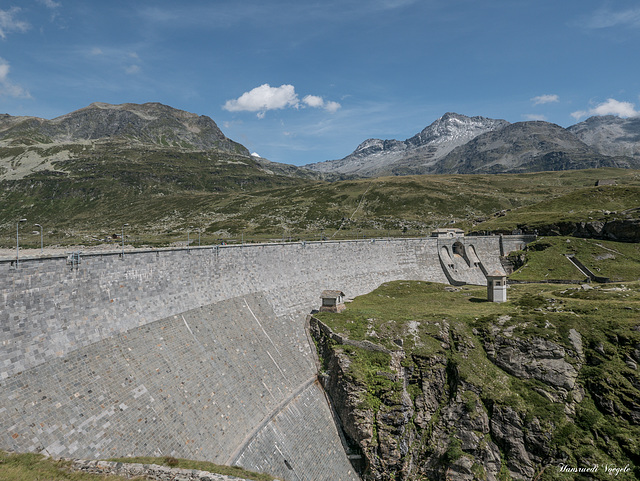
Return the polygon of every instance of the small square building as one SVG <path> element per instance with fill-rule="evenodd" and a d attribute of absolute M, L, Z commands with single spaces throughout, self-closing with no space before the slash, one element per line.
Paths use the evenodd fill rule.
<path fill-rule="evenodd" d="M 319 310 L 322 312 L 334 312 L 338 313 L 344 311 L 346 307 L 345 308 L 344 299 L 345 295 L 342 291 L 336 290 L 326 290 L 321 293 L 322 304 Z"/>
<path fill-rule="evenodd" d="M 507 298 L 507 278 L 505 273 L 498 270 L 492 272 L 487 274 L 487 297 L 490 302 L 506 302 Z"/>
<path fill-rule="evenodd" d="M 434 229 L 431 233 L 431 237 L 446 238 L 456 238 L 464 236 L 464 232 L 462 229 L 454 228 L 440 228 Z"/>

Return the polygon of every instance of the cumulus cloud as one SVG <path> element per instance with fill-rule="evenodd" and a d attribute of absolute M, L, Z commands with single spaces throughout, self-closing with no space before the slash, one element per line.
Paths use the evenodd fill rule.
<path fill-rule="evenodd" d="M 546 95 L 542 95 L 534 97 L 530 99 L 533 103 L 535 105 L 559 102 L 559 98 L 558 95 L 552 94 L 554 95 L 547 94 Z"/>
<path fill-rule="evenodd" d="M 19 86 L 14 84 L 9 80 L 9 76 L 10 66 L 8 62 L 0 57 L 0 97 L 5 96 L 17 98 L 29 98 L 31 97 L 28 91 Z"/>
<path fill-rule="evenodd" d="M 315 107 L 318 108 L 323 106 L 324 105 L 324 101 L 321 97 L 312 95 L 308 95 L 303 98 L 303 102 L 307 105 L 311 107 Z"/>
<path fill-rule="evenodd" d="M 8 33 L 13 32 L 24 32 L 28 30 L 30 26 L 27 22 L 19 20 L 15 17 L 22 10 L 17 7 L 13 7 L 8 10 L 0 10 L 0 38 L 5 39 Z"/>
<path fill-rule="evenodd" d="M 272 87 L 268 84 L 264 84 L 244 93 L 237 99 L 228 100 L 222 108 L 231 112 L 242 111 L 258 112 L 263 114 L 269 110 L 282 109 L 288 107 L 296 107 L 299 103 L 298 97 L 292 85 L 282 85 L 279 87 Z"/>
<path fill-rule="evenodd" d="M 298 108 L 303 107 L 322 108 L 332 113 L 336 111 L 340 108 L 340 104 L 332 101 L 325 101 L 322 97 L 313 95 L 306 95 L 301 102 L 293 85 L 285 84 L 278 87 L 272 87 L 268 84 L 264 84 L 242 94 L 239 98 L 235 99 L 229 100 L 224 104 L 223 108 L 231 112 L 247 111 L 252 112 L 257 112 L 258 118 L 263 118 L 268 110 L 278 110 L 288 108 Z"/>
<path fill-rule="evenodd" d="M 321 96 L 308 95 L 303 98 L 303 103 L 309 107 L 318 108 L 322 108 L 332 113 L 336 112 L 341 106 L 338 102 L 330 101 L 325 101 Z"/>
<path fill-rule="evenodd" d="M 604 102 L 589 110 L 582 110 L 571 113 L 571 116 L 577 119 L 588 116 L 596 116 L 613 115 L 626 118 L 640 116 L 640 112 L 635 110 L 635 104 L 628 102 L 621 102 L 612 98 L 610 98 Z"/>

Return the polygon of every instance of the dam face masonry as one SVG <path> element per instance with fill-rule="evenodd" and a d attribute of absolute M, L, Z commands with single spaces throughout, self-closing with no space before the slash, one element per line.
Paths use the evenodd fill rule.
<path fill-rule="evenodd" d="M 79 262 L 62 257 L 20 259 L 19 270 L 11 260 L 0 261 L 0 448 L 21 452 L 40 452 L 54 456 L 93 459 L 121 456 L 172 456 L 238 465 L 288 480 L 358 480 L 346 455 L 324 393 L 316 380 L 315 348 L 308 339 L 304 324 L 308 313 L 319 306 L 322 290 L 341 289 L 350 298 L 370 291 L 384 282 L 401 279 L 447 282 L 459 275 L 472 280 L 478 275 L 468 270 L 500 268 L 499 255 L 523 247 L 530 239 L 520 236 L 443 239 L 434 238 L 263 244 L 182 249 L 82 255 Z M 466 269 L 459 269 L 459 249 L 452 246 L 458 240 L 467 251 Z M 442 247 L 448 247 L 454 267 L 443 266 Z"/>

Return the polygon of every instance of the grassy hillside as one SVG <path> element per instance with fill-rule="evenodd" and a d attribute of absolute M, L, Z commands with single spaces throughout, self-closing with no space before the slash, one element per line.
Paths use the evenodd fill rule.
<path fill-rule="evenodd" d="M 607 277 L 613 281 L 640 281 L 640 244 L 634 243 L 626 243 L 600 240 L 563 237 L 544 237 L 533 243 L 528 245 L 525 252 L 513 252 L 512 256 L 522 258 L 523 266 L 508 277 L 512 280 L 537 281 L 552 280 L 579 280 L 586 278 L 567 258 L 566 255 L 573 255 L 597 276 Z"/>
<path fill-rule="evenodd" d="M 258 240 L 286 238 L 318 239 L 323 235 L 336 238 L 343 237 L 398 235 L 416 236 L 427 235 L 434 228 L 452 224 L 468 230 L 511 230 L 524 223 L 530 225 L 550 219 L 602 218 L 605 210 L 620 211 L 638 206 L 640 198 L 640 177 L 638 171 L 611 169 L 507 175 L 454 175 L 391 177 L 335 182 L 331 183 L 291 176 L 289 171 L 276 172 L 250 158 L 209 152 L 189 153 L 166 150 L 127 151 L 115 148 L 54 164 L 57 171 L 43 170 L 19 179 L 0 182 L 0 247 L 15 246 L 15 222 L 22 217 L 27 218 L 21 238 L 25 246 L 38 246 L 39 238 L 28 225 L 38 223 L 44 226 L 47 244 L 90 244 L 120 232 L 123 224 L 128 223 L 128 241 L 140 245 L 166 244 L 186 241 L 187 233 L 200 231 L 203 243 L 233 239 Z M 615 179 L 618 186 L 603 188 L 592 187 L 601 178 Z"/>

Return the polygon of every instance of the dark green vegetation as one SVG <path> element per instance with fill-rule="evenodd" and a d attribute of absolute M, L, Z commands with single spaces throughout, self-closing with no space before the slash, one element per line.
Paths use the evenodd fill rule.
<path fill-rule="evenodd" d="M 62 460 L 55 460 L 36 454 L 11 454 L 0 451 L 0 480 L 5 481 L 30 481 L 34 480 L 51 481 L 125 481 L 124 477 L 97 475 L 70 471 L 70 462 Z M 176 468 L 200 470 L 255 481 L 273 481 L 274 477 L 264 474 L 251 472 L 239 467 L 224 466 L 208 462 L 186 460 L 168 457 L 164 458 L 140 457 L 136 458 L 121 458 L 108 460 L 126 463 L 153 464 Z M 134 478 L 141 480 L 147 478 Z"/>
<path fill-rule="evenodd" d="M 15 247 L 16 220 L 23 217 L 30 221 L 22 226 L 21 245 L 35 247 L 39 246 L 39 235 L 32 234 L 32 223 L 43 224 L 46 245 L 96 244 L 121 232 L 122 225 L 127 223 L 127 241 L 136 245 L 165 245 L 175 242 L 185 243 L 188 231 L 192 241 L 200 231 L 203 244 L 224 240 L 308 239 L 393 235 L 419 236 L 428 234 L 433 228 L 454 224 L 467 230 L 509 232 L 522 224 L 534 228 L 541 223 L 563 219 L 611 219 L 640 204 L 640 178 L 637 171 L 613 169 L 504 175 L 464 175 L 414 176 L 328 182 L 314 180 L 312 174 L 290 166 L 268 163 L 243 155 L 217 151 L 197 151 L 157 146 L 133 147 L 116 141 L 93 144 L 90 149 L 76 144 L 72 159 L 52 161 L 48 169 L 33 172 L 20 178 L 8 178 L 0 182 L 0 247 Z M 618 185 L 594 188 L 595 181 L 602 178 L 615 179 Z M 3 148 L 0 157 L 8 155 L 9 148 Z"/>
<path fill-rule="evenodd" d="M 333 400 L 341 399 L 341 418 L 352 420 L 359 427 L 347 431 L 368 459 L 365 479 L 373 479 L 375 473 L 392 473 L 375 479 L 442 479 L 465 475 L 484 480 L 488 470 L 504 481 L 521 475 L 526 479 L 554 480 L 569 479 L 612 479 L 605 466 L 630 467 L 615 478 L 632 480 L 640 478 L 640 294 L 640 282 L 588 286 L 545 284 L 511 285 L 506 303 L 486 303 L 486 288 L 467 286 L 456 288 L 432 283 L 401 281 L 384 284 L 366 296 L 357 297 L 341 314 L 319 313 L 316 318 L 351 341 L 368 341 L 387 349 L 387 353 L 341 343 L 316 334 Z M 600 466 L 598 471 L 583 477 L 559 471 L 562 464 L 572 467 Z M 575 249 L 586 259 L 591 242 L 571 238 L 570 243 L 584 243 Z M 560 250 L 561 243 L 553 243 L 543 252 Z M 342 362 L 342 373 L 335 360 L 346 357 L 350 362 Z M 490 460 L 497 454 L 501 459 L 501 465 Z M 634 269 L 640 264 L 635 250 Z"/>

